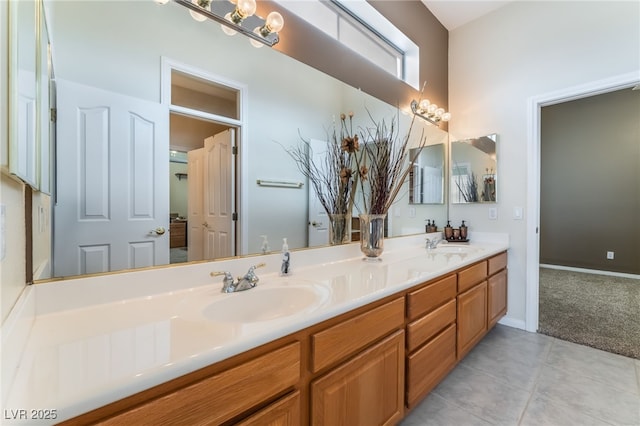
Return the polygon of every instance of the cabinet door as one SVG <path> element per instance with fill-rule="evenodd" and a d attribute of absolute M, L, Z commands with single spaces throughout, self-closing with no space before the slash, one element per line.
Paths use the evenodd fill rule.
<path fill-rule="evenodd" d="M 281 399 L 273 403 L 246 419 L 236 424 L 236 426 L 297 426 L 301 424 L 300 413 L 300 392 L 297 391 L 292 394 Z"/>
<path fill-rule="evenodd" d="M 497 322 L 507 311 L 507 270 L 503 270 L 488 279 L 488 329 L 492 328 Z"/>
<path fill-rule="evenodd" d="M 458 350 L 458 359 L 460 359 L 483 337 L 487 330 L 487 280 L 472 288 L 472 289 L 458 296 L 457 310 L 458 328 L 457 344 Z"/>
<path fill-rule="evenodd" d="M 311 384 L 311 415 L 310 424 L 315 425 L 339 426 L 368 425 L 394 425 L 403 417 L 404 411 L 404 331 L 398 331 L 381 342 L 364 351 L 357 356 Z"/>

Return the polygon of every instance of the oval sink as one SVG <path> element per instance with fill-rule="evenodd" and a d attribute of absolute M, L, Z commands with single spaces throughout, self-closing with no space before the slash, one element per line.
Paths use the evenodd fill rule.
<path fill-rule="evenodd" d="M 203 311 L 203 315 L 210 320 L 222 322 L 241 322 L 245 323 L 263 321 L 268 321 L 307 312 L 319 306 L 324 299 L 322 292 L 314 287 L 288 287 L 257 287 L 253 289 L 231 294 L 208 305 Z"/>

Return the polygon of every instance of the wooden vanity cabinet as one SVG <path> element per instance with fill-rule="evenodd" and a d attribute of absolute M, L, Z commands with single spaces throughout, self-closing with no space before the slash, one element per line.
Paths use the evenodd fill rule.
<path fill-rule="evenodd" d="M 274 426 L 321 425 L 391 425 L 397 423 L 431 391 L 507 311 L 507 256 L 505 252 L 449 274 L 356 309 L 220 362 L 64 422 L 63 424 L 151 424 L 155 425 L 194 424 L 238 424 L 244 426 L 270 425 Z"/>

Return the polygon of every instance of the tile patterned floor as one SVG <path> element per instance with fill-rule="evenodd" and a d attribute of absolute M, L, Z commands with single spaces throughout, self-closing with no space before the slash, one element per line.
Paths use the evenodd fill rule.
<path fill-rule="evenodd" d="M 568 426 L 609 425 L 640 426 L 640 360 L 609 353 L 542 335 L 498 325 L 485 337 L 431 393 L 428 397 L 401 422 L 400 426 L 465 426 L 470 425 L 539 426 Z"/>

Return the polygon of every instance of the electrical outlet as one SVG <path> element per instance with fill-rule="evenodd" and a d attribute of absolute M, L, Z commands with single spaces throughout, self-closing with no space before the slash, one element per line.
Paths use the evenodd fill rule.
<path fill-rule="evenodd" d="M 614 258 L 614 252 L 612 251 L 607 251 L 607 259 L 609 260 L 613 260 Z"/>
<path fill-rule="evenodd" d="M 410 207 L 408 211 L 408 214 L 409 218 L 415 218 L 416 214 L 416 209 L 414 207 Z"/>
<path fill-rule="evenodd" d="M 497 220 L 498 213 L 497 212 L 497 208 L 493 207 L 490 207 L 488 211 L 488 218 L 491 220 Z"/>

